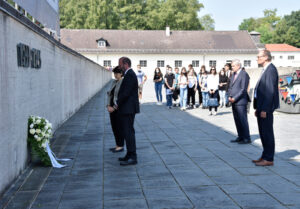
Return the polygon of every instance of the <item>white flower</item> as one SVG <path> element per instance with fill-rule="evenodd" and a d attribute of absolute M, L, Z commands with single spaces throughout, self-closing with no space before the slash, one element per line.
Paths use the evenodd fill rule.
<path fill-rule="evenodd" d="M 52 130 L 51 132 L 51 128 L 50 130 L 49 128 L 47 132 L 50 134 L 51 134 Z"/>
<path fill-rule="evenodd" d="M 47 125 L 51 128 L 52 128 L 52 124 L 50 123 Z"/>
<path fill-rule="evenodd" d="M 41 122 L 41 120 L 39 118 L 36 122 L 36 124 L 40 124 Z"/>
<path fill-rule="evenodd" d="M 41 133 L 41 130 L 40 129 L 36 129 L 36 133 L 39 133 L 37 134 Z"/>
<path fill-rule="evenodd" d="M 49 128 L 47 125 L 43 128 L 46 130 Z"/>
<path fill-rule="evenodd" d="M 30 134 L 34 135 L 36 133 L 35 129 L 30 129 L 29 133 L 30 131 Z"/>
<path fill-rule="evenodd" d="M 44 143 L 46 142 L 42 143 L 42 147 L 45 148 L 46 148 L 46 143 Z"/>
<path fill-rule="evenodd" d="M 36 139 L 38 142 L 41 141 L 41 137 L 37 137 L 39 138 Z"/>
<path fill-rule="evenodd" d="M 30 126 L 31 130 L 34 126 L 34 124 L 31 124 Z"/>
<path fill-rule="evenodd" d="M 37 139 L 39 137 L 36 135 L 34 135 L 34 138 Z"/>

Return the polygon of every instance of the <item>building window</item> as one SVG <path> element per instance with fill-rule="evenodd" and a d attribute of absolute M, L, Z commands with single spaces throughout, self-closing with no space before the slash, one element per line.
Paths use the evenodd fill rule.
<path fill-rule="evenodd" d="M 294 56 L 288 56 L 288 60 L 294 60 Z"/>
<path fill-rule="evenodd" d="M 227 63 L 231 64 L 232 62 L 232 60 L 226 60 L 226 65 Z"/>
<path fill-rule="evenodd" d="M 251 67 L 251 60 L 244 60 L 244 67 Z"/>
<path fill-rule="evenodd" d="M 140 66 L 143 67 L 147 67 L 147 60 L 140 60 Z"/>
<path fill-rule="evenodd" d="M 272 60 L 275 60 L 275 56 L 272 56 Z"/>
<path fill-rule="evenodd" d="M 182 67 L 182 61 L 180 60 L 175 60 L 175 67 Z"/>
<path fill-rule="evenodd" d="M 193 67 L 199 67 L 199 60 L 193 60 L 192 63 Z"/>
<path fill-rule="evenodd" d="M 164 67 L 165 65 L 164 60 L 158 60 L 157 63 L 157 67 Z"/>
<path fill-rule="evenodd" d="M 106 45 L 105 41 L 98 41 L 98 47 L 105 47 Z"/>
<path fill-rule="evenodd" d="M 284 57 L 280 56 L 280 60 L 281 59 Z"/>
<path fill-rule="evenodd" d="M 104 64 L 103 62 L 104 67 L 111 67 L 111 60 L 104 60 Z"/>
<path fill-rule="evenodd" d="M 209 67 L 216 67 L 216 60 L 210 60 L 209 63 Z"/>

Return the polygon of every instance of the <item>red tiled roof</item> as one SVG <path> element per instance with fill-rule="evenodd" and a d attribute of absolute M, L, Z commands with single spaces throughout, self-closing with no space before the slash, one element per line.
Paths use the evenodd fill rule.
<path fill-rule="evenodd" d="M 272 52 L 273 51 L 300 51 L 300 49 L 296 47 L 286 44 L 265 44 L 265 48 L 270 51 Z"/>

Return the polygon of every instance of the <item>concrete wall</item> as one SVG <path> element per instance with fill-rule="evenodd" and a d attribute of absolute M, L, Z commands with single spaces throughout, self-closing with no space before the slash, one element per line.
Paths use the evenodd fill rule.
<path fill-rule="evenodd" d="M 47 118 L 56 128 L 66 120 L 84 104 L 111 79 L 111 73 L 92 61 L 52 40 L 40 31 L 36 31 L 23 22 L 18 17 L 1 10 L 0 4 L 0 170 L 0 195 L 7 187 L 20 173 L 26 167 L 28 154 L 27 151 L 27 120 L 30 115 L 38 115 Z M 38 69 L 18 67 L 17 62 L 17 43 L 22 43 L 41 51 L 42 68 Z"/>

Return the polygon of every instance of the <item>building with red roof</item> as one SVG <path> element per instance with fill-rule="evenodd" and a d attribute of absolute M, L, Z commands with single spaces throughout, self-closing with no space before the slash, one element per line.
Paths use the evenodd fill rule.
<path fill-rule="evenodd" d="M 272 61 L 275 66 L 280 67 L 300 67 L 300 48 L 295 47 L 287 44 L 265 44 L 265 48 L 271 52 L 272 56 Z"/>

